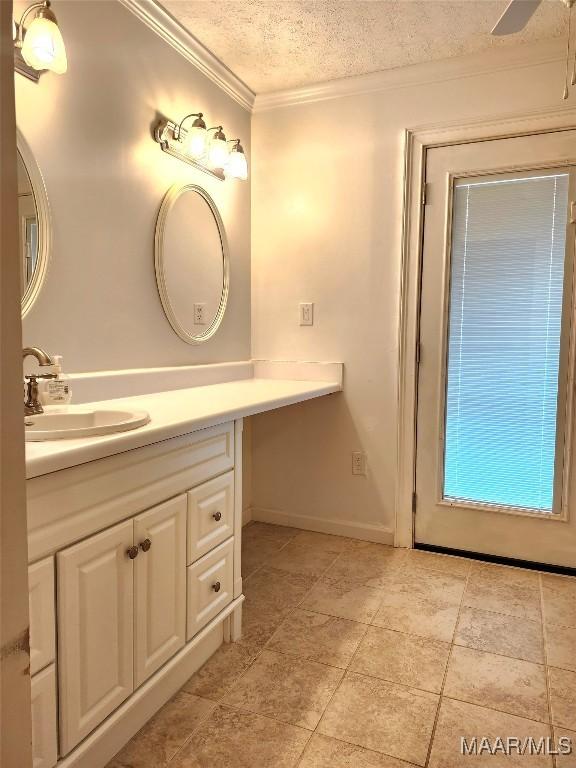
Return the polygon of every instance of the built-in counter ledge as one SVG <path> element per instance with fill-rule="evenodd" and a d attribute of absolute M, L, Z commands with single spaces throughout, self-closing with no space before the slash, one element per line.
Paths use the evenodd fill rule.
<path fill-rule="evenodd" d="M 343 364 L 258 360 L 210 365 L 88 373 L 69 375 L 74 397 L 73 409 L 82 409 L 95 402 L 99 408 L 114 409 L 131 408 L 148 411 L 151 418 L 148 424 L 132 431 L 88 438 L 26 443 L 26 463 L 27 477 L 32 478 L 137 448 L 218 424 L 342 391 L 343 382 Z"/>

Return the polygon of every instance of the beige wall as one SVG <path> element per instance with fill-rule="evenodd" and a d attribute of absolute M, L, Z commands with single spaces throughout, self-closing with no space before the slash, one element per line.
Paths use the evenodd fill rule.
<path fill-rule="evenodd" d="M 66 369 L 73 371 L 187 364 L 249 358 L 250 351 L 250 183 L 220 182 L 162 153 L 151 137 L 150 127 L 158 110 L 175 119 L 201 109 L 211 125 L 221 121 L 229 138 L 241 136 L 248 156 L 250 152 L 250 115 L 116 0 L 61 0 L 54 6 L 67 44 L 69 70 L 65 76 L 46 75 L 37 86 L 18 75 L 16 82 L 17 121 L 44 175 L 53 217 L 53 253 L 46 282 L 38 300 L 24 322 L 24 341 L 64 355 Z M 162 311 L 154 279 L 153 242 L 155 221 L 164 192 L 175 182 L 200 184 L 212 195 L 221 212 L 230 244 L 231 278 L 229 306 L 217 336 L 205 345 L 191 346 L 177 338 Z"/>
<path fill-rule="evenodd" d="M 253 357 L 266 358 L 343 361 L 345 365 L 345 394 L 256 417 L 253 421 L 253 506 L 336 521 L 393 529 L 396 467 L 398 346 L 401 248 L 403 134 L 405 128 L 470 120 L 546 108 L 560 109 L 563 75 L 560 50 L 548 45 L 531 49 L 407 69 L 390 73 L 387 90 L 276 109 L 256 114 L 253 119 L 253 200 L 252 243 Z M 351 451 L 363 449 L 368 453 L 369 477 L 354 477 L 351 473 Z M 298 301 L 315 301 L 315 326 L 298 326 Z M 548 62 L 536 65 L 535 56 Z M 402 79 L 412 84 L 402 88 Z"/>

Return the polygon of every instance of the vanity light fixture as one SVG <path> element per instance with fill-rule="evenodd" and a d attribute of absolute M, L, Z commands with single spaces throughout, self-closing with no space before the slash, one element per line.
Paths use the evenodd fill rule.
<path fill-rule="evenodd" d="M 236 145 L 232 147 L 232 148 L 229 154 L 227 164 L 225 170 L 225 174 L 227 177 L 234 178 L 241 180 L 246 180 L 248 176 L 247 160 L 242 146 L 239 139 L 229 140 Z"/>
<path fill-rule="evenodd" d="M 51 9 L 50 0 L 45 0 L 33 4 L 25 10 L 18 24 L 14 23 L 15 66 L 16 70 L 25 76 L 37 82 L 41 74 L 49 70 L 61 75 L 67 71 L 67 58 L 64 42 L 54 13 Z M 31 13 L 35 15 L 26 29 L 24 23 Z"/>
<path fill-rule="evenodd" d="M 208 140 L 208 136 L 206 124 L 203 119 L 203 112 L 188 114 L 179 124 L 174 131 L 174 138 L 178 140 L 182 143 L 184 151 L 194 159 L 201 159 L 206 155 Z M 183 133 L 183 123 L 191 117 L 195 118 L 191 126 Z"/>
<path fill-rule="evenodd" d="M 162 116 L 159 119 L 154 128 L 154 138 L 163 151 L 221 180 L 232 178 L 243 180 L 248 179 L 248 170 L 246 157 L 240 139 L 227 140 L 221 125 L 207 128 L 202 112 L 187 114 L 178 124 Z M 188 128 L 184 127 L 185 122 L 191 118 L 195 118 Z M 211 131 L 215 133 L 209 138 Z M 229 144 L 233 144 L 231 150 Z"/>
<path fill-rule="evenodd" d="M 225 169 L 229 153 L 227 141 L 221 125 L 208 129 L 216 131 L 210 142 L 208 153 L 208 161 L 210 166 L 214 169 Z"/>

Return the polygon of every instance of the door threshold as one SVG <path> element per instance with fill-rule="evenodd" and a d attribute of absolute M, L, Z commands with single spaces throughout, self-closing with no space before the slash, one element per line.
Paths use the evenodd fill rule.
<path fill-rule="evenodd" d="M 547 564 L 524 560 L 457 549 L 414 542 L 415 549 L 441 554 L 463 557 L 480 561 L 502 565 L 512 566 L 527 569 L 569 576 L 576 576 L 576 567 Z"/>

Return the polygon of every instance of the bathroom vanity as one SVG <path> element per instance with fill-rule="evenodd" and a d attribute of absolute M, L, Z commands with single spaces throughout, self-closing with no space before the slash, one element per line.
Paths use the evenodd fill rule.
<path fill-rule="evenodd" d="M 249 378 L 106 401 L 106 407 L 133 407 L 149 411 L 150 424 L 130 432 L 102 437 L 27 443 L 27 480 L 34 767 L 102 768 L 133 734 L 153 715 L 222 644 L 240 638 L 242 609 L 241 548 L 242 506 L 242 435 L 245 416 L 341 390 L 341 365 L 246 364 L 243 369 L 253 372 Z M 263 378 L 268 374 L 295 378 Z M 87 391 L 95 382 L 84 382 Z"/>

